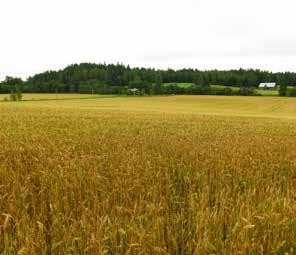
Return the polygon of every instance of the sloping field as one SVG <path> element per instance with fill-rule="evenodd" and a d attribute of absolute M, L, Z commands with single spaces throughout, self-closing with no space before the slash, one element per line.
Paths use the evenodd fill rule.
<path fill-rule="evenodd" d="M 266 97 L 215 97 L 181 96 L 177 97 L 136 97 L 6 103 L 0 103 L 0 250 L 0 254 L 296 254 L 296 99 Z"/>
<path fill-rule="evenodd" d="M 95 98 L 100 97 L 99 95 L 91 94 L 79 94 L 75 93 L 71 94 L 71 93 L 66 94 L 60 93 L 55 94 L 45 93 L 23 93 L 23 97 L 22 99 L 26 101 L 29 100 L 29 101 L 34 100 L 50 100 L 69 99 L 78 99 L 91 98 Z M 0 101 L 2 101 L 6 99 L 9 100 L 10 96 L 9 94 L 0 94 Z"/>
<path fill-rule="evenodd" d="M 76 109 L 94 111 L 118 111 L 156 113 L 194 114 L 211 115 L 245 116 L 251 116 L 283 118 L 296 118 L 296 100 L 293 98 L 269 97 L 250 97 L 228 96 L 169 96 L 147 97 L 120 97 L 100 96 L 103 98 L 86 100 L 62 100 L 58 102 L 54 100 L 51 100 L 43 102 L 25 102 L 22 104 L 12 104 L 16 107 L 42 108 L 47 107 L 53 109 L 57 106 L 60 108 Z M 5 102 L 5 106 L 9 106 L 10 102 Z"/>

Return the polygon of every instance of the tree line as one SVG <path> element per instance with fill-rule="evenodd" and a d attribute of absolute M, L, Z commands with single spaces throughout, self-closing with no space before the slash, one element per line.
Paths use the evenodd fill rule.
<path fill-rule="evenodd" d="M 255 93 L 253 89 L 261 82 L 275 82 L 280 85 L 287 86 L 292 86 L 296 85 L 296 73 L 289 72 L 281 73 L 275 73 L 252 69 L 244 69 L 224 71 L 214 70 L 202 71 L 194 69 L 186 69 L 176 70 L 170 69 L 164 70 L 160 70 L 149 68 L 134 68 L 120 64 L 101 64 L 84 63 L 71 65 L 62 70 L 56 71 L 47 71 L 33 76 L 24 81 L 18 78 L 7 77 L 5 81 L 0 84 L 0 93 L 7 93 L 11 92 L 11 87 L 15 90 L 21 88 L 22 92 L 39 93 L 89 93 L 112 94 L 121 94 L 128 93 L 129 89 L 136 88 L 143 94 L 225 94 L 238 93 L 244 94 Z M 219 89 L 214 89 L 209 86 L 211 84 L 223 85 L 230 88 L 234 86 L 242 88 L 235 92 L 227 88 Z M 177 86 L 176 83 L 191 83 L 191 86 L 184 88 Z"/>

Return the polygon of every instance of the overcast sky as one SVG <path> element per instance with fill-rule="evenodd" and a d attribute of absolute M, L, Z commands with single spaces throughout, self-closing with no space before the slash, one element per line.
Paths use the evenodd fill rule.
<path fill-rule="evenodd" d="M 63 68 L 69 64 L 82 62 L 111 63 L 119 62 L 133 66 L 139 66 L 161 68 L 178 68 L 189 67 L 203 69 L 258 68 L 274 71 L 296 71 L 296 34 L 295 30 L 296 20 L 296 0 L 132 0 L 0 0 L 0 81 L 7 75 L 18 76 L 25 78 L 38 72 Z"/>

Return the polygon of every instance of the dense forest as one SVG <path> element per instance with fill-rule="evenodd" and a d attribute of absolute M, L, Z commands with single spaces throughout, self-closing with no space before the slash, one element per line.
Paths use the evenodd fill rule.
<path fill-rule="evenodd" d="M 174 70 L 170 69 L 166 70 L 160 70 L 145 68 L 133 68 L 120 64 L 101 64 L 83 63 L 71 65 L 62 70 L 56 71 L 49 71 L 35 75 L 29 78 L 25 81 L 15 78 L 9 77 L 0 85 L 0 93 L 6 93 L 10 91 L 9 85 L 15 83 L 21 88 L 22 92 L 47 93 L 45 92 L 82 93 L 90 93 L 117 94 L 126 93 L 129 89 L 136 88 L 142 93 L 153 94 L 172 93 L 179 94 L 209 94 L 209 85 L 214 84 L 228 86 L 236 86 L 244 89 L 241 93 L 247 89 L 257 87 L 260 82 L 274 82 L 288 86 L 292 86 L 296 85 L 296 73 L 287 72 L 283 73 L 274 73 L 251 69 L 246 70 L 244 69 L 224 71 L 215 70 L 201 71 L 194 69 L 190 69 Z M 187 88 L 182 88 L 175 83 L 190 83 L 195 84 Z M 225 94 L 232 92 L 224 88 L 220 93 Z"/>

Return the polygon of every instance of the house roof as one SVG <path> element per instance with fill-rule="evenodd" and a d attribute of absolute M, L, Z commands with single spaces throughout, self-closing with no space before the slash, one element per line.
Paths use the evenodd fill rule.
<path fill-rule="evenodd" d="M 259 86 L 259 88 L 275 88 L 276 87 L 276 83 L 260 83 Z"/>

